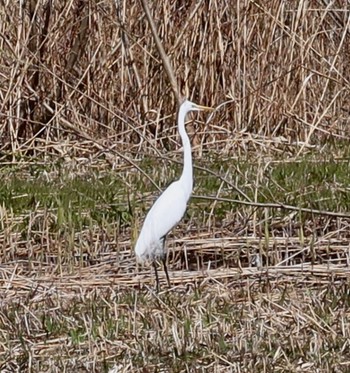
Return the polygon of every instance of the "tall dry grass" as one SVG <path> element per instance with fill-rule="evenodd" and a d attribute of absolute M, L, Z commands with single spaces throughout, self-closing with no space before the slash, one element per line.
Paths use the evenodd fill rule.
<path fill-rule="evenodd" d="M 154 17 L 164 46 L 169 55 L 182 91 L 193 100 L 204 104 L 217 105 L 227 102 L 215 115 L 210 131 L 203 124 L 194 141 L 204 149 L 211 147 L 231 151 L 231 144 L 240 131 L 240 136 L 251 135 L 255 138 L 293 143 L 298 142 L 300 149 L 326 140 L 349 139 L 349 21 L 349 4 L 346 0 L 329 2 L 321 1 L 226 1 L 207 2 L 187 1 L 166 1 L 152 4 Z M 3 0 L 0 13 L 0 37 L 1 154 L 11 158 L 30 148 L 35 155 L 47 154 L 49 148 L 59 154 L 80 154 L 79 148 L 70 145 L 72 140 L 100 140 L 100 148 L 113 146 L 116 151 L 146 150 L 153 147 L 154 142 L 176 134 L 174 123 L 175 101 L 154 44 L 148 24 L 139 2 L 104 1 L 100 2 L 75 0 L 11 2 Z"/>

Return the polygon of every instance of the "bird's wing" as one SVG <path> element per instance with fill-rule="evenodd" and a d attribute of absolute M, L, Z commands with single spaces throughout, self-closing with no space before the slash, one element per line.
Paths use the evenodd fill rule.
<path fill-rule="evenodd" d="M 149 211 L 146 217 L 138 239 L 135 248 L 137 256 L 141 258 L 146 257 L 157 257 L 163 253 L 163 243 L 162 239 L 181 219 L 185 213 L 187 202 L 189 198 L 189 194 L 179 180 L 172 183 L 160 196 Z"/>
<path fill-rule="evenodd" d="M 144 225 L 147 226 L 151 225 L 155 232 L 159 239 L 160 238 L 166 235 L 182 218 L 186 210 L 187 202 L 189 198 L 186 194 L 180 182 L 176 181 L 171 184 L 160 196 L 153 205 L 146 217 Z"/>

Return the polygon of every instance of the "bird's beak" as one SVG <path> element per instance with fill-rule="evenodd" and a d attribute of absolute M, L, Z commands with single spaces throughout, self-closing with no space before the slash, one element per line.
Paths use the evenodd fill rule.
<path fill-rule="evenodd" d="M 214 108 L 200 105 L 196 105 L 198 109 L 199 110 L 208 111 L 212 111 L 216 110 Z"/>

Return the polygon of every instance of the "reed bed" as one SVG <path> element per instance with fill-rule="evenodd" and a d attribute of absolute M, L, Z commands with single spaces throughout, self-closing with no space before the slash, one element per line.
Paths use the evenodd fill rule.
<path fill-rule="evenodd" d="M 33 1 L 9 4 L 1 10 L 2 57 L 0 62 L 2 103 L 1 107 L 0 130 L 2 134 L 2 156 L 15 160 L 27 151 L 38 155 L 53 154 L 70 157 L 103 150 L 116 152 L 112 156 L 132 161 L 137 155 L 159 154 L 159 149 L 171 145 L 176 134 L 174 123 L 174 99 L 158 58 L 150 31 L 141 7 L 137 2 L 129 5 L 116 1 L 93 2 L 73 1 Z M 261 138 L 264 148 L 272 141 L 300 144 L 297 153 L 322 143 L 348 139 L 349 77 L 349 16 L 348 2 L 335 1 L 328 5 L 321 1 L 298 2 L 274 1 L 269 4 L 249 1 L 200 3 L 191 0 L 185 4 L 173 0 L 152 8 L 164 47 L 171 59 L 182 92 L 197 102 L 214 106 L 222 105 L 213 118 L 210 129 L 204 123 L 200 124 L 193 142 L 202 152 L 209 149 L 224 150 L 228 138 L 234 145 L 236 134 Z M 75 139 L 91 141 L 89 149 L 80 149 Z M 225 150 L 230 154 L 238 149 L 234 146 Z"/>

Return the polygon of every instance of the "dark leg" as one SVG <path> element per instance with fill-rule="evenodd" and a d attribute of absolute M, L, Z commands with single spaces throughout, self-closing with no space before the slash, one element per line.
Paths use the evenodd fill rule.
<path fill-rule="evenodd" d="M 159 292 L 159 280 L 158 276 L 157 267 L 156 261 L 153 261 L 153 266 L 155 271 L 156 283 L 156 291 Z"/>
<path fill-rule="evenodd" d="M 166 258 L 164 257 L 162 260 L 162 261 L 164 268 L 164 269 L 166 276 L 169 288 L 171 287 L 170 279 L 168 274 L 166 262 Z"/>
<path fill-rule="evenodd" d="M 166 260 L 166 251 L 165 247 L 166 235 L 162 237 L 163 253 L 162 261 L 164 269 L 164 271 L 166 275 L 168 286 L 170 289 L 171 285 L 170 280 L 167 269 Z"/>

